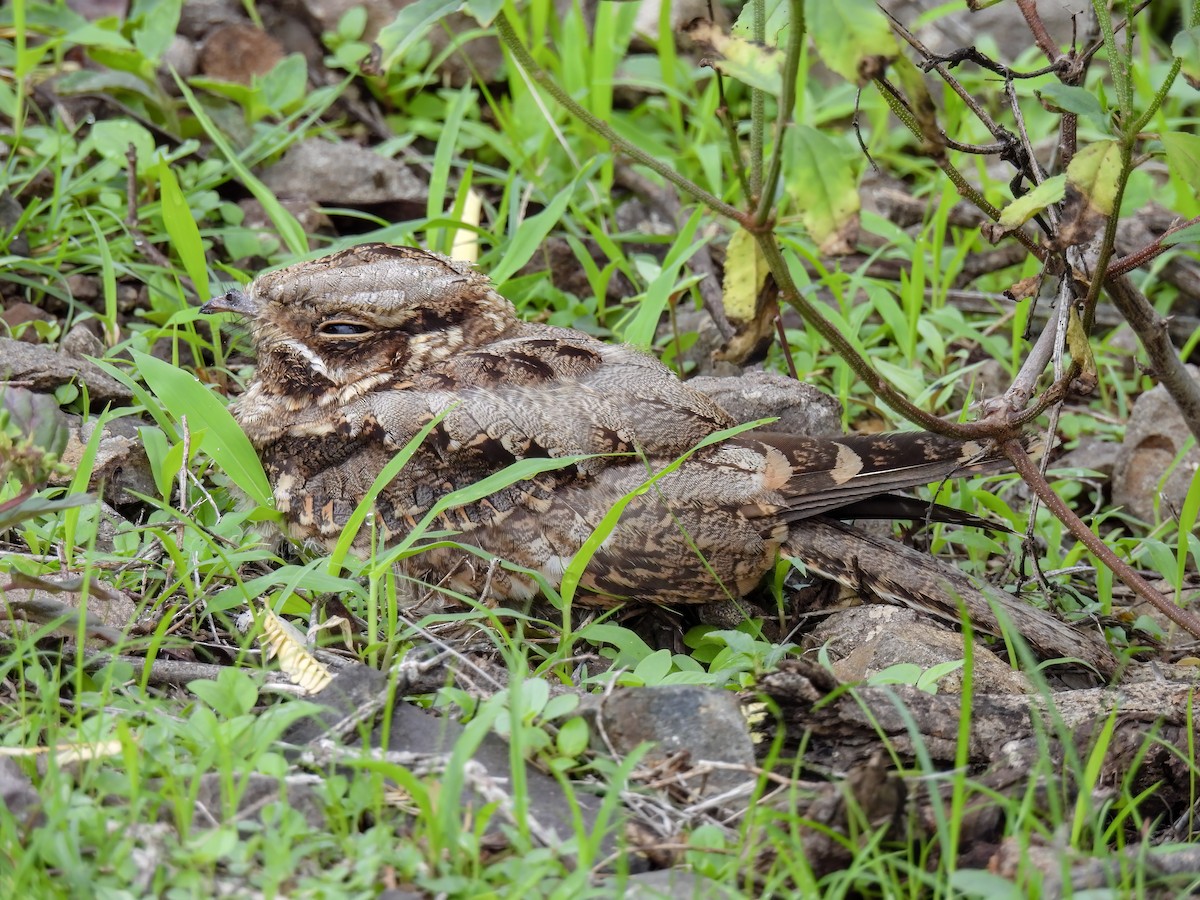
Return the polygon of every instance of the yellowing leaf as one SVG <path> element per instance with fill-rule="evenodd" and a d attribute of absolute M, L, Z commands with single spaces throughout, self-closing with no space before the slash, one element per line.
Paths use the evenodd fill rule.
<path fill-rule="evenodd" d="M 1052 204 L 1060 201 L 1065 197 L 1066 183 L 1066 176 L 1061 174 L 1047 179 L 1035 188 L 1006 206 L 999 220 L 1000 225 L 1010 230 L 1017 228 Z"/>
<path fill-rule="evenodd" d="M 721 59 L 709 59 L 710 64 L 719 71 L 748 85 L 777 96 L 782 91 L 781 69 L 785 57 L 781 52 L 741 37 L 726 35 L 718 26 L 707 20 L 699 19 L 686 28 L 687 34 L 700 45 L 720 55 Z"/>
<path fill-rule="evenodd" d="M 763 31 L 765 43 L 771 47 L 779 47 L 785 43 L 790 23 L 790 12 L 787 0 L 764 0 L 764 22 Z M 755 3 L 748 2 L 743 7 L 730 31 L 731 36 L 748 39 L 753 39 L 755 32 Z"/>
<path fill-rule="evenodd" d="M 1116 141 L 1106 140 L 1096 142 L 1085 147 L 1075 155 L 1067 169 L 1067 179 L 1072 186 L 1079 191 L 1100 214 L 1109 217 L 1112 213 L 1121 166 L 1120 149 Z"/>
<path fill-rule="evenodd" d="M 766 261 L 753 235 L 740 227 L 731 236 L 727 249 L 723 283 L 723 304 L 727 317 L 733 321 L 747 321 L 753 319 L 757 313 L 758 299 L 768 273 Z"/>
<path fill-rule="evenodd" d="M 807 125 L 797 125 L 790 130 L 786 138 L 785 157 L 785 188 L 794 208 L 798 209 L 806 229 L 823 254 L 844 254 L 852 252 L 857 235 L 860 200 L 854 168 L 838 144 L 821 132 Z"/>

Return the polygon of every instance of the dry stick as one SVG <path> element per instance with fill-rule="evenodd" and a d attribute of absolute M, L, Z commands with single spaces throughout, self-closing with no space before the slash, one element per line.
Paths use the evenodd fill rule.
<path fill-rule="evenodd" d="M 1160 316 L 1148 300 L 1124 274 L 1113 278 L 1105 278 L 1105 288 L 1111 300 L 1137 335 L 1150 360 L 1156 375 L 1174 401 L 1193 435 L 1200 443 L 1200 383 L 1191 377 L 1171 342 L 1166 319 Z"/>
<path fill-rule="evenodd" d="M 1009 439 L 1002 443 L 1000 449 L 1011 462 L 1018 473 L 1047 507 L 1094 556 L 1119 577 L 1124 584 L 1175 623 L 1196 637 L 1200 637 L 1200 619 L 1193 613 L 1179 607 L 1154 589 L 1132 568 L 1116 556 L 1055 492 L 1028 455 L 1018 439 Z"/>

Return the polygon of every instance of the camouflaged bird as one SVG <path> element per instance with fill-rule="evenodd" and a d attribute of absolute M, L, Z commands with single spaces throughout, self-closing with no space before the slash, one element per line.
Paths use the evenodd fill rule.
<path fill-rule="evenodd" d="M 429 424 L 438 421 L 404 467 L 375 499 L 376 539 L 387 545 L 405 536 L 440 499 L 523 460 L 579 458 L 438 514 L 433 527 L 460 532 L 456 540 L 541 575 L 554 585 L 606 514 L 625 502 L 617 525 L 595 550 L 579 584 L 578 603 L 688 604 L 742 597 L 756 587 L 781 552 L 799 558 L 813 571 L 886 598 L 956 617 L 961 597 L 977 627 L 995 633 L 998 623 L 989 602 L 963 575 L 895 542 L 876 540 L 832 520 L 860 515 L 880 495 L 984 468 L 995 459 L 980 445 L 920 432 L 826 438 L 753 431 L 706 443 L 714 434 L 739 425 L 712 399 L 677 379 L 667 367 L 632 347 L 605 343 L 575 330 L 522 322 L 511 305 L 470 265 L 417 249 L 373 243 L 269 273 L 208 303 L 202 311 L 239 313 L 247 322 L 257 356 L 257 375 L 231 409 L 263 461 L 290 535 L 331 548 L 381 470 Z M 536 580 L 453 546 L 439 546 L 406 561 L 407 573 L 463 593 L 502 603 L 536 597 Z M 1047 614 L 995 592 L 991 595 L 1043 655 L 1078 655 L 1103 671 L 1112 667 L 1107 648 Z M 354 545 L 367 551 L 372 529 L 363 528 Z"/>

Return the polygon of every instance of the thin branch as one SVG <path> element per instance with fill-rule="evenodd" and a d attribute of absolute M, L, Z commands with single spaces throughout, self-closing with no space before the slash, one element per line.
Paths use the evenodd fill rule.
<path fill-rule="evenodd" d="M 1150 360 L 1155 375 L 1175 402 L 1190 431 L 1200 442 L 1200 383 L 1190 375 L 1170 339 L 1166 319 L 1159 315 L 1147 298 L 1134 286 L 1127 276 L 1105 279 L 1105 290 L 1111 300 L 1137 335 Z"/>
<path fill-rule="evenodd" d="M 1200 618 L 1190 611 L 1181 608 L 1155 590 L 1133 569 L 1116 555 L 1075 513 L 1055 492 L 1028 455 L 1019 439 L 1010 439 L 1001 444 L 1001 450 L 1024 480 L 1046 506 L 1088 550 L 1109 568 L 1120 580 L 1140 597 L 1153 606 L 1170 620 L 1196 637 L 1200 637 Z"/>
<path fill-rule="evenodd" d="M 796 85 L 806 29 L 803 0 L 788 0 L 791 21 L 782 74 L 782 89 L 777 108 L 774 144 L 766 176 L 761 185 L 761 192 L 754 218 L 755 226 L 759 228 L 766 226 L 775 203 L 777 184 L 781 173 L 786 131 L 790 123 L 795 102 Z"/>
<path fill-rule="evenodd" d="M 1200 215 L 1187 221 L 1171 227 L 1161 235 L 1152 243 L 1145 247 L 1111 263 L 1105 273 L 1105 278 L 1110 279 L 1125 274 L 1146 264 L 1169 250 L 1175 245 L 1162 243 L 1167 237 L 1183 229 L 1200 223 Z"/>

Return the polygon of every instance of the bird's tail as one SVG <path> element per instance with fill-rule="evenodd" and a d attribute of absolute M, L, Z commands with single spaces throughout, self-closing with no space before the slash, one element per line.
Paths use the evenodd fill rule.
<path fill-rule="evenodd" d="M 763 443 L 781 452 L 794 472 L 780 490 L 789 504 L 784 516 L 790 522 L 826 513 L 842 517 L 910 517 L 913 511 L 887 502 L 898 499 L 889 493 L 951 478 L 1008 468 L 1010 463 L 988 442 L 963 441 L 926 432 L 904 432 L 851 435 L 834 438 L 754 431 L 739 435 L 735 441 Z"/>
<path fill-rule="evenodd" d="M 964 607 L 974 629 L 1000 636 L 1003 620 L 1042 658 L 1074 658 L 1082 661 L 1104 676 L 1112 676 L 1118 662 L 1103 640 L 1092 634 L 1072 628 L 1051 614 L 995 589 L 978 586 L 962 572 L 923 553 L 893 541 L 875 537 L 836 521 L 817 517 L 791 528 L 782 552 L 801 560 L 810 570 L 864 594 L 864 600 L 873 597 L 900 604 L 950 620 L 961 621 Z"/>

